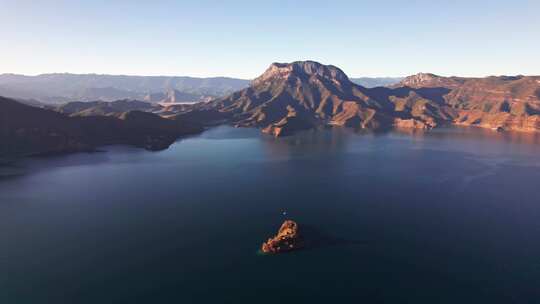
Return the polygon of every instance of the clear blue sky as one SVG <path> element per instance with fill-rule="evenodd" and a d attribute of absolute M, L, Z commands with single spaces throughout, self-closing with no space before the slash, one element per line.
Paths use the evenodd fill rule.
<path fill-rule="evenodd" d="M 349 76 L 400 76 L 423 72 L 431 72 L 443 75 L 477 76 L 507 74 L 540 74 L 540 0 L 482 0 L 426 1 L 420 0 L 336 1 L 283 1 L 277 0 L 255 1 L 220 1 L 200 0 L 194 1 L 78 0 L 0 0 L 0 73 L 36 74 L 54 72 L 161 75 L 222 76 L 252 78 L 263 72 L 270 63 L 310 59 L 341 67 Z"/>

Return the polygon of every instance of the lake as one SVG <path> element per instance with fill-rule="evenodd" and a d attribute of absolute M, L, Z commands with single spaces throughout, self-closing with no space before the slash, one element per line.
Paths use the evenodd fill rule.
<path fill-rule="evenodd" d="M 534 136 L 473 129 L 453 128 L 422 132 L 357 133 L 344 129 L 304 132 L 292 137 L 275 139 L 262 134 L 258 130 L 216 127 L 200 135 L 180 140 L 163 152 L 152 152 L 121 146 L 106 147 L 104 152 L 28 159 L 0 168 L 0 303 L 291 303 L 537 303 L 540 296 L 540 139 Z M 318 245 L 291 253 L 270 256 L 257 253 L 262 242 L 274 235 L 282 222 L 290 218 L 322 240 Z"/>

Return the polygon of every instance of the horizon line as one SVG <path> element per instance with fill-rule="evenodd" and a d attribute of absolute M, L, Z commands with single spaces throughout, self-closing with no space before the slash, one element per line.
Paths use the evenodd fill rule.
<path fill-rule="evenodd" d="M 229 79 L 251 81 L 260 76 L 256 76 L 252 78 L 248 78 L 231 76 L 194 76 L 174 74 L 170 75 L 164 74 L 146 74 L 112 73 L 88 72 L 56 72 L 34 73 L 24 73 L 2 72 L 1 71 L 0 76 L 4 76 L 9 75 L 13 76 L 36 77 L 50 75 L 65 75 L 88 76 L 105 76 L 128 77 L 168 77 L 191 78 L 205 79 L 220 78 L 225 78 Z M 536 74 L 484 74 L 483 76 L 455 75 L 445 75 L 444 73 L 422 72 L 417 72 L 417 73 L 398 76 L 393 75 L 389 76 L 372 75 L 350 76 L 346 73 L 347 77 L 351 79 L 366 78 L 404 78 L 420 74 L 433 74 L 437 76 L 446 77 L 477 78 L 497 77 L 506 76 L 517 76 L 536 77 L 540 77 L 540 73 Z"/>

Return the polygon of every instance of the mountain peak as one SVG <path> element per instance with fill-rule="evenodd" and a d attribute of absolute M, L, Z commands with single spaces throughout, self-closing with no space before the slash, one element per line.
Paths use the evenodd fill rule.
<path fill-rule="evenodd" d="M 465 80 L 464 78 L 456 77 L 445 77 L 430 73 L 420 73 L 410 76 L 409 76 L 404 79 L 397 85 L 394 87 L 403 86 L 414 88 L 427 87 L 437 87 L 454 88 L 462 84 Z"/>
<path fill-rule="evenodd" d="M 429 81 L 431 81 L 437 78 L 439 78 L 441 77 L 437 75 L 432 73 L 417 73 L 417 74 L 406 77 L 403 81 L 408 83 L 415 84 L 420 84 Z"/>
<path fill-rule="evenodd" d="M 308 79 L 312 77 L 324 78 L 330 80 L 345 81 L 349 80 L 346 74 L 340 69 L 331 65 L 324 65 L 318 62 L 312 61 L 296 61 L 291 63 L 272 63 L 266 71 L 260 76 L 254 80 L 254 84 L 276 79 L 288 79 L 291 77 L 295 77 L 303 79 Z"/>

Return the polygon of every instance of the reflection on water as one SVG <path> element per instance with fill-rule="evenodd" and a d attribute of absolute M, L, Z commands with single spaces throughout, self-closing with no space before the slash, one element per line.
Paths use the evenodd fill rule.
<path fill-rule="evenodd" d="M 0 164 L 0 179 L 5 178 L 11 178 L 25 176 L 23 175 L 49 170 L 53 168 L 85 166 L 107 163 L 112 161 L 111 153 L 120 154 L 125 153 L 132 154 L 145 153 L 146 151 L 126 146 L 111 146 L 103 148 L 107 150 L 99 150 L 95 152 L 87 152 L 72 154 L 67 154 L 38 157 L 30 157 L 22 159 L 14 159 L 7 163 Z"/>
<path fill-rule="evenodd" d="M 425 132 L 421 132 L 413 133 L 413 137 L 416 134 L 423 136 L 426 135 L 444 139 L 474 140 L 478 140 L 486 142 L 491 141 L 496 141 L 508 144 L 531 145 L 536 145 L 540 144 L 540 134 L 536 133 L 518 132 L 497 132 L 486 128 L 466 127 L 450 127 L 446 128 L 441 128 L 435 129 Z"/>
<path fill-rule="evenodd" d="M 488 129 L 471 127 L 452 127 L 429 130 L 403 128 L 383 131 L 357 130 L 346 128 L 331 128 L 324 130 L 311 130 L 299 132 L 294 136 L 279 138 L 264 134 L 256 129 L 236 129 L 228 127 L 216 127 L 192 139 L 217 140 L 223 141 L 238 140 L 252 140 L 257 137 L 263 147 L 261 151 L 268 158 L 276 160 L 287 160 L 294 156 L 301 156 L 320 157 L 324 155 L 334 155 L 353 151 L 373 152 L 375 147 L 381 147 L 377 140 L 385 141 L 389 138 L 397 141 L 402 140 L 412 143 L 407 149 L 456 150 L 470 154 L 468 157 L 480 162 L 484 162 L 490 167 L 502 165 L 513 160 L 516 152 L 519 156 L 529 155 L 540 151 L 540 134 L 520 132 L 497 132 Z M 120 160 L 110 157 L 111 153 L 129 155 L 131 156 L 120 161 L 134 161 L 139 157 L 145 157 L 148 153 L 160 154 L 155 152 L 150 152 L 126 146 L 110 146 L 104 148 L 99 152 L 28 158 L 16 161 L 6 161 L 0 164 L 0 178 L 7 178 L 19 176 L 32 172 L 47 170 L 51 167 L 80 166 Z M 540 162 L 534 157 L 525 165 L 540 166 Z M 187 138 L 179 140 L 175 145 L 180 147 Z M 458 141 L 460 145 L 455 145 L 454 140 Z M 500 157 L 511 154 L 507 157 Z"/>
<path fill-rule="evenodd" d="M 302 225 L 301 230 L 304 245 L 303 250 L 317 250 L 323 248 L 337 246 L 373 246 L 376 240 L 370 239 L 349 239 L 341 237 L 334 236 L 326 232 L 321 231 L 318 227 Z"/>
<path fill-rule="evenodd" d="M 317 130 L 311 130 L 300 132 L 295 136 L 278 138 L 267 135 L 261 135 L 261 141 L 264 146 L 264 152 L 270 157 L 274 159 L 279 159 L 283 160 L 288 159 L 295 155 L 308 155 L 318 157 L 325 154 L 336 154 L 345 150 L 349 142 L 348 138 L 355 135 L 350 130 L 344 129 L 335 128 L 323 131 Z"/>
<path fill-rule="evenodd" d="M 333 128 L 323 131 L 313 130 L 298 132 L 296 136 L 281 138 L 263 135 L 263 142 L 270 155 L 279 156 L 285 156 L 297 149 L 318 153 L 331 153 L 347 150 L 347 146 L 351 144 L 351 137 L 356 136 L 358 140 L 365 140 L 362 144 L 370 144 L 370 140 L 377 138 L 400 137 L 408 141 L 414 142 L 419 145 L 428 140 L 431 148 L 437 148 L 436 143 L 442 143 L 445 149 L 449 147 L 445 143 L 456 139 L 462 143 L 470 143 L 470 148 L 466 152 L 474 152 L 476 148 L 486 143 L 493 147 L 502 148 L 506 151 L 528 153 L 540 150 L 540 134 L 521 132 L 496 132 L 485 128 L 465 127 L 448 127 L 429 130 L 402 128 L 376 132 L 369 130 L 356 130 L 345 128 Z M 497 150 L 496 154 L 502 152 Z"/>

